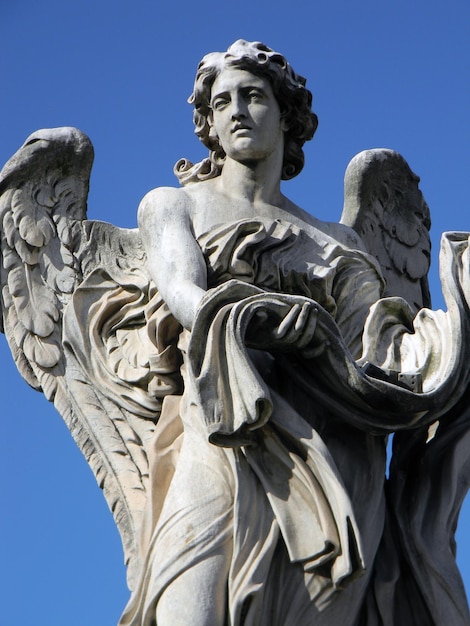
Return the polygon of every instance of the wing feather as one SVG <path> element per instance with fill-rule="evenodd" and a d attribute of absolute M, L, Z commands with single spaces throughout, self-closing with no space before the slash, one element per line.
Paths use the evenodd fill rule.
<path fill-rule="evenodd" d="M 361 152 L 352 159 L 345 173 L 345 199 L 341 222 L 353 228 L 362 239 L 368 252 L 377 259 L 382 269 L 386 283 L 385 296 L 402 296 L 415 310 L 431 304 L 427 276 L 430 264 L 430 254 L 431 246 L 429 233 L 430 225 L 429 209 L 418 186 L 419 179 L 412 171 L 401 155 L 389 149 L 375 149 Z"/>
<path fill-rule="evenodd" d="M 180 391 L 179 354 L 176 347 L 179 325 L 171 317 L 145 272 L 145 255 L 137 232 L 120 229 L 107 224 L 86 221 L 86 203 L 93 150 L 88 138 L 75 128 L 41 130 L 33 134 L 0 172 L 1 265 L 0 269 L 2 326 L 19 370 L 27 382 L 54 402 L 95 475 L 116 521 L 123 543 L 131 589 L 139 567 L 138 534 L 147 497 L 148 467 L 146 444 L 151 439 L 163 396 Z M 170 344 L 162 337 L 170 329 Z M 158 330 L 158 318 L 164 319 L 162 330 Z"/>

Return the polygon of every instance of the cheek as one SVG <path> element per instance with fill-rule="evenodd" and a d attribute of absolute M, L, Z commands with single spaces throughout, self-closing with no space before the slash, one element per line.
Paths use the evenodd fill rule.
<path fill-rule="evenodd" d="M 214 116 L 211 121 L 211 128 L 212 132 L 218 136 L 223 135 L 227 125 L 226 118 L 222 113 L 218 113 L 216 117 Z"/>
<path fill-rule="evenodd" d="M 284 121 L 281 117 L 280 112 L 276 110 L 269 109 L 268 111 L 264 111 L 259 119 L 260 125 L 270 130 L 271 134 L 279 131 L 285 132 Z"/>
<path fill-rule="evenodd" d="M 209 129 L 209 138 L 213 141 L 218 141 L 219 137 L 218 133 L 216 131 L 214 126 L 210 124 Z"/>

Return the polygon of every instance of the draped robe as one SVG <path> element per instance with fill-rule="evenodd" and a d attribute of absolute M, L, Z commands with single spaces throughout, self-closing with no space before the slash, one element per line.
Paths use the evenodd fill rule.
<path fill-rule="evenodd" d="M 166 397 L 150 454 L 151 492 L 141 539 L 143 565 L 139 581 L 119 624 L 153 626 L 159 597 L 179 575 L 217 553 L 227 558 L 226 620 L 231 626 L 353 623 L 361 611 L 384 526 L 385 507 L 384 490 L 386 435 L 396 429 L 427 424 L 438 418 L 467 384 L 466 354 L 457 347 L 469 329 L 461 307 L 467 307 L 466 294 L 452 294 L 449 314 L 425 312 L 414 319 L 405 302 L 397 299 L 380 300 L 383 283 L 377 264 L 364 253 L 350 249 L 321 232 L 315 237 L 291 224 L 278 220 L 253 219 L 220 225 L 198 239 L 208 267 L 208 291 L 201 304 L 191 334 L 184 330 L 178 343 L 183 356 L 184 395 Z M 316 320 L 316 331 L 309 341 L 287 345 L 275 332 L 293 307 L 307 306 Z M 388 377 L 392 367 L 423 380 L 419 392 Z M 448 244 L 450 265 L 466 253 L 466 243 Z M 383 367 L 371 371 L 363 367 L 367 360 Z"/>

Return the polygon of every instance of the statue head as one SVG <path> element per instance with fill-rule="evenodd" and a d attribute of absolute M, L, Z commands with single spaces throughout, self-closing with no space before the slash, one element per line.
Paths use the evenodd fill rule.
<path fill-rule="evenodd" d="M 302 170 L 304 163 L 303 144 L 313 137 L 318 124 L 317 116 L 311 111 L 312 93 L 305 87 L 306 79 L 296 74 L 283 55 L 276 52 L 259 42 L 249 42 L 238 40 L 228 48 L 227 52 L 215 52 L 207 55 L 199 62 L 193 91 L 188 102 L 194 105 L 194 113 L 195 133 L 210 152 L 209 158 L 194 166 L 183 159 L 176 164 L 175 171 L 182 184 L 215 177 L 221 173 L 225 157 L 224 151 L 210 123 L 211 108 L 210 104 L 212 87 L 218 75 L 226 68 L 241 69 L 268 80 L 279 105 L 286 129 L 285 134 L 282 179 L 286 180 L 294 177 Z"/>

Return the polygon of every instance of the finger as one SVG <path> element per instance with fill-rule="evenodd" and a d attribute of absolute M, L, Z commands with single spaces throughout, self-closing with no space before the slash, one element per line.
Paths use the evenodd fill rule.
<path fill-rule="evenodd" d="M 306 302 L 302 306 L 300 311 L 294 324 L 284 338 L 286 342 L 294 344 L 300 348 L 307 346 L 313 338 L 316 328 L 317 311 L 310 302 Z"/>
<path fill-rule="evenodd" d="M 302 306 L 300 313 L 297 318 L 294 328 L 296 331 L 301 332 L 309 317 L 310 309 L 310 303 L 305 302 Z"/>
<path fill-rule="evenodd" d="M 253 317 L 254 317 L 255 322 L 259 323 L 263 323 L 268 319 L 268 315 L 266 311 L 262 309 L 258 309 L 255 313 Z"/>
<path fill-rule="evenodd" d="M 317 324 L 317 320 L 318 314 L 316 309 L 309 307 L 307 319 L 303 326 L 302 333 L 297 342 L 297 345 L 301 350 L 310 344 L 314 338 L 316 332 Z"/>
<path fill-rule="evenodd" d="M 299 312 L 300 306 L 299 304 L 295 304 L 284 318 L 278 327 L 273 333 L 275 338 L 279 339 L 283 338 L 290 329 Z"/>

